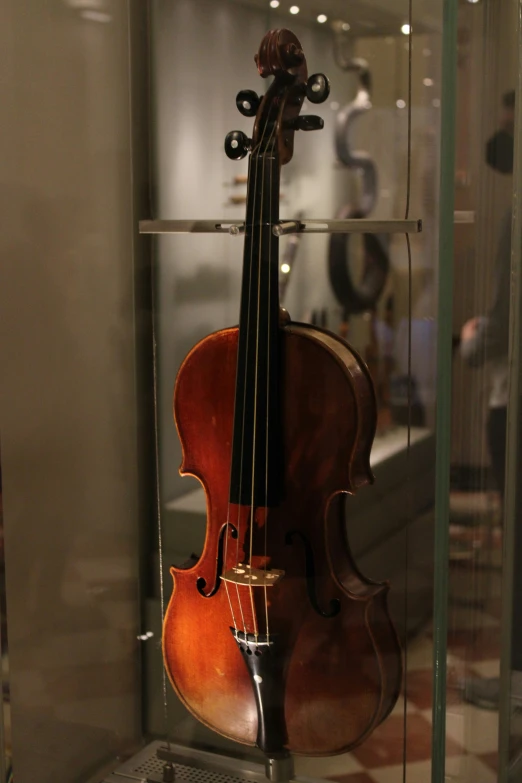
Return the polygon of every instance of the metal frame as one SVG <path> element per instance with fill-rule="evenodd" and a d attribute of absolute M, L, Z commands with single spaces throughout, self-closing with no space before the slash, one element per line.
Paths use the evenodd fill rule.
<path fill-rule="evenodd" d="M 245 759 L 240 759 L 177 744 L 155 740 L 100 779 L 100 783 L 150 783 L 162 781 L 161 769 L 164 762 L 171 762 L 174 767 L 176 783 L 267 783 L 265 768 L 262 764 Z M 291 779 L 294 783 L 327 783 L 322 779 L 299 775 Z"/>
<path fill-rule="evenodd" d="M 330 219 L 309 219 L 305 218 L 298 221 L 282 221 L 274 227 L 274 234 L 279 235 L 286 233 L 364 233 L 387 234 L 397 233 L 402 234 L 418 233 L 422 231 L 422 223 L 421 219 L 403 220 L 377 220 L 355 219 L 340 220 Z M 200 233 L 228 233 L 232 235 L 239 235 L 244 232 L 244 223 L 225 219 L 203 220 L 188 220 L 144 220 L 139 222 L 139 230 L 141 234 L 177 234 Z"/>
<path fill-rule="evenodd" d="M 432 720 L 432 754 L 431 783 L 444 783 L 446 776 L 446 715 L 449 545 L 449 513 L 451 446 L 452 400 L 452 326 L 454 235 L 455 216 L 454 202 L 455 182 L 455 153 L 458 3 L 454 0 L 443 0 L 442 77 L 442 108 L 441 121 L 439 242 L 438 277 L 438 314 L 436 406 L 436 443 L 434 573 L 433 695 Z"/>

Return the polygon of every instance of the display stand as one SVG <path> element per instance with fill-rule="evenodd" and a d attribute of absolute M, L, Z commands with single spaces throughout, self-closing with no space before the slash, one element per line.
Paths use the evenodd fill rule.
<path fill-rule="evenodd" d="M 131 781 L 138 783 L 169 783 L 164 776 L 165 765 L 170 763 L 174 769 L 174 778 L 169 778 L 177 783 L 251 783 L 266 783 L 268 771 L 262 764 L 186 747 L 171 743 L 167 745 L 164 741 L 156 741 L 149 744 L 105 777 L 101 783 L 125 783 Z M 293 777 L 293 771 L 289 766 L 277 768 L 274 766 L 270 772 L 270 780 L 277 783 L 293 780 L 297 783 L 325 783 L 322 779 L 301 776 Z"/>

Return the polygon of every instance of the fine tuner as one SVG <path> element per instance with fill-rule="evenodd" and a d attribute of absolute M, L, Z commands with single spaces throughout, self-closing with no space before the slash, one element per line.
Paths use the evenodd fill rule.
<path fill-rule="evenodd" d="M 311 103 L 318 104 L 323 102 L 328 98 L 330 91 L 329 81 L 324 74 L 318 73 L 311 76 L 302 87 L 301 95 L 297 96 L 296 103 L 301 104 L 305 96 Z M 239 160 L 245 157 L 252 149 L 252 140 L 247 137 L 245 133 L 236 130 L 229 133 L 225 139 L 225 153 L 231 160 Z M 241 90 L 236 97 L 236 105 L 239 111 L 243 116 L 252 117 L 256 115 L 263 99 L 254 90 Z M 294 131 L 299 130 L 308 131 L 319 130 L 324 127 L 323 119 L 315 115 L 300 115 L 284 123 L 285 129 Z"/>

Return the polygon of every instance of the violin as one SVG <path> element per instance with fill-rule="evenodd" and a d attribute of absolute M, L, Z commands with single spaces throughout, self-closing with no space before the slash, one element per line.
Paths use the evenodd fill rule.
<path fill-rule="evenodd" d="M 373 210 L 377 201 L 378 176 L 376 163 L 368 152 L 352 149 L 353 126 L 357 119 L 372 109 L 371 96 L 372 79 L 367 61 L 359 58 L 345 59 L 338 33 L 335 39 L 334 51 L 336 62 L 343 70 L 356 72 L 359 80 L 358 90 L 354 99 L 338 112 L 335 122 L 335 147 L 338 160 L 347 168 L 356 170 L 361 176 L 361 192 L 358 204 L 345 204 L 337 212 L 337 219 L 365 219 Z M 383 291 L 389 273 L 389 259 L 384 237 L 364 233 L 363 237 L 364 247 L 364 270 L 361 282 L 354 281 L 350 266 L 350 234 L 332 234 L 330 238 L 328 264 L 330 281 L 334 294 L 343 308 L 343 316 L 346 321 L 351 314 L 363 313 L 374 309 Z"/>
<path fill-rule="evenodd" d="M 389 411 L 387 378 L 383 375 L 376 335 L 376 307 L 386 284 L 390 264 L 385 239 L 377 235 L 365 233 L 362 237 L 364 248 L 363 274 L 360 281 L 356 281 L 350 267 L 350 234 L 332 234 L 329 243 L 328 269 L 331 286 L 335 296 L 342 308 L 342 316 L 340 334 L 346 337 L 351 315 L 367 312 L 370 319 L 369 344 L 365 352 L 365 358 L 370 370 L 376 391 L 378 404 L 378 433 L 384 432 L 392 424 Z M 358 58 L 346 59 L 343 50 L 343 35 L 338 24 L 334 41 L 334 53 L 337 65 L 346 71 L 357 72 L 359 84 L 355 98 L 337 114 L 335 125 L 335 146 L 338 159 L 347 168 L 356 170 L 361 176 L 361 192 L 358 204 L 345 204 L 337 213 L 338 219 L 359 219 L 367 217 L 374 208 L 377 200 L 378 178 L 376 163 L 367 152 L 352 149 L 353 122 L 372 109 L 371 97 L 372 81 L 368 61 Z"/>
<path fill-rule="evenodd" d="M 267 32 L 254 59 L 261 77 L 275 77 L 263 98 L 246 89 L 236 96 L 240 113 L 254 118 L 252 141 L 236 130 L 226 136 L 225 151 L 232 160 L 250 154 L 239 326 L 223 329 L 201 340 L 183 361 L 175 383 L 173 407 L 183 455 L 180 474 L 195 476 L 205 488 L 207 507 L 206 539 L 201 557 L 187 568 L 172 567 L 173 590 L 164 619 L 163 636 L 164 663 L 174 690 L 184 705 L 201 722 L 227 738 L 261 749 L 271 765 L 297 754 L 316 756 L 344 753 L 363 741 L 392 710 L 401 686 L 401 650 L 387 607 L 388 584 L 367 579 L 357 568 L 349 548 L 344 510 L 345 496 L 373 481 L 369 458 L 376 427 L 376 402 L 370 374 L 358 354 L 339 337 L 321 328 L 293 321 L 280 307 L 278 241 L 280 168 L 292 158 L 295 131 L 321 128 L 320 118 L 299 115 L 304 99 L 317 104 L 328 97 L 329 83 L 322 73 L 308 77 L 305 57 L 298 39 L 290 30 L 280 29 Z"/>

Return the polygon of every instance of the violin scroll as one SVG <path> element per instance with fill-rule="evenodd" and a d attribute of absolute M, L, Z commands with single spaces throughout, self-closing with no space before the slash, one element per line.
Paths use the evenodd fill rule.
<path fill-rule="evenodd" d="M 262 77 L 288 75 L 296 77 L 301 81 L 306 81 L 307 75 L 306 59 L 300 43 L 296 36 L 290 30 L 282 29 L 269 31 L 263 38 L 258 52 L 254 57 L 259 73 Z"/>
<path fill-rule="evenodd" d="M 294 131 L 299 130 L 320 130 L 324 125 L 323 119 L 315 116 L 298 117 L 305 97 L 315 104 L 325 102 L 330 92 L 329 81 L 324 74 L 317 73 L 308 78 L 306 59 L 298 39 L 290 30 L 276 29 L 268 32 L 264 37 L 254 58 L 260 75 L 265 78 L 273 75 L 274 79 L 263 98 L 251 90 L 241 90 L 236 97 L 236 105 L 242 116 L 255 117 L 252 142 L 241 131 L 233 131 L 227 135 L 225 142 L 225 152 L 230 159 L 239 160 L 251 151 L 260 155 L 277 148 L 280 165 L 287 163 L 293 155 Z"/>

